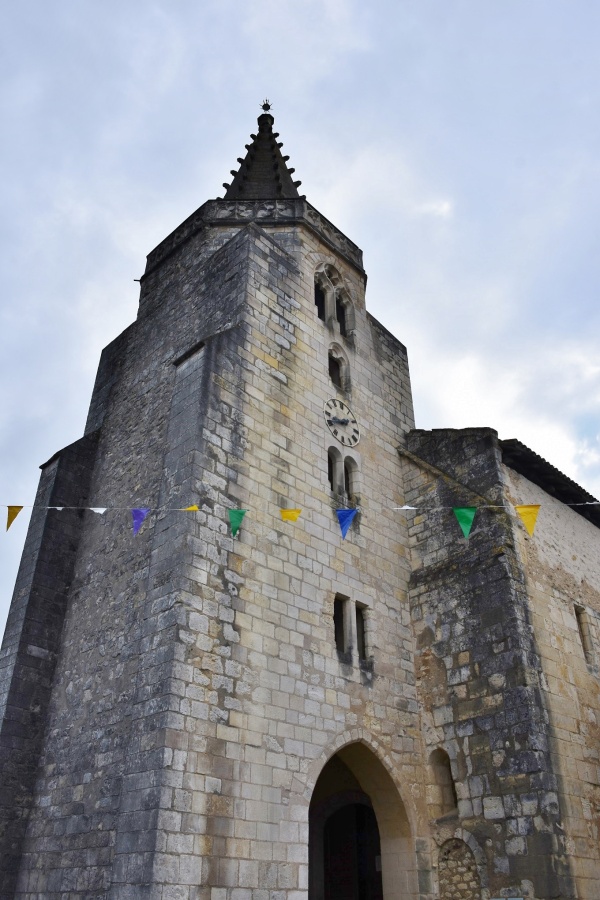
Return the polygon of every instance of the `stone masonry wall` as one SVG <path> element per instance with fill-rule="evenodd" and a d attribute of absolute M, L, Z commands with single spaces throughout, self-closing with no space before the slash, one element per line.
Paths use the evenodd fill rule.
<path fill-rule="evenodd" d="M 418 646 L 417 671 L 427 758 L 436 747 L 449 754 L 459 804 L 455 813 L 430 822 L 438 845 L 460 833 L 476 855 L 482 887 L 492 896 L 513 895 L 540 898 L 569 898 L 576 894 L 568 863 L 551 746 L 551 731 L 540 678 L 540 656 L 532 626 L 524 579 L 513 541 L 511 520 L 505 503 L 497 436 L 491 429 L 444 430 L 410 432 L 404 445 L 406 502 L 420 509 L 407 515 L 414 554 L 410 589 L 413 620 Z M 462 537 L 452 506 L 497 506 L 478 510 L 469 540 Z"/>
<path fill-rule="evenodd" d="M 551 750 L 554 767 L 559 779 L 559 790 L 568 850 L 580 900 L 592 900 L 597 897 L 600 880 L 600 864 L 598 852 L 600 821 L 600 688 L 598 664 L 600 660 L 600 532 L 597 527 L 520 474 L 506 467 L 507 496 L 511 504 L 534 503 L 541 506 L 533 536 L 529 536 L 518 520 L 514 518 L 514 529 L 520 556 L 526 573 L 533 628 L 540 656 L 544 689 L 552 728 Z"/>
<path fill-rule="evenodd" d="M 245 300 L 244 250 L 233 244 L 224 254 L 214 255 L 196 285 L 195 303 L 183 300 L 175 280 L 167 277 L 157 288 L 164 292 L 158 315 L 140 318 L 130 333 L 105 417 L 91 492 L 91 504 L 116 508 L 101 518 L 93 515 L 84 531 L 69 604 L 38 785 L 37 801 L 30 825 L 19 888 L 25 894 L 105 896 L 109 887 L 150 883 L 157 838 L 159 775 L 167 767 L 164 730 L 170 719 L 173 665 L 179 650 L 175 589 L 163 569 L 160 546 L 165 537 L 160 513 L 156 529 L 146 528 L 134 540 L 128 507 L 162 504 L 164 458 L 177 359 L 206 336 L 214 337 L 208 352 L 231 368 L 236 364 L 236 342 L 221 336 L 234 327 L 236 311 Z M 180 533 L 181 514 L 164 515 L 176 533 L 169 550 L 173 579 L 181 578 L 186 537 Z M 213 396 L 200 396 L 199 411 L 207 412 Z M 153 584 L 157 561 L 159 589 Z M 212 524 L 211 535 L 225 525 Z M 207 299 L 203 288 L 213 289 Z"/>
<path fill-rule="evenodd" d="M 210 422 L 204 433 L 226 467 L 213 489 L 222 508 L 233 500 L 249 510 L 240 533 L 218 567 L 209 563 L 204 546 L 194 544 L 193 567 L 208 572 L 200 595 L 185 597 L 190 624 L 180 632 L 187 649 L 184 664 L 177 668 L 185 692 L 179 708 L 185 723 L 168 734 L 182 786 L 160 815 L 166 832 L 152 872 L 167 897 L 171 886 L 180 884 L 180 896 L 210 898 L 282 896 L 296 899 L 307 894 L 309 789 L 333 749 L 365 732 L 397 761 L 397 778 L 406 785 L 419 782 L 416 770 L 418 738 L 408 619 L 400 578 L 405 550 L 393 527 L 394 475 L 399 469 L 393 445 L 400 433 L 368 428 L 394 388 L 380 374 L 380 399 L 374 404 L 361 373 L 373 374 L 372 350 L 362 320 L 353 361 L 352 404 L 366 431 L 360 449 L 361 477 L 370 497 L 385 465 L 389 495 L 379 496 L 370 517 L 367 504 L 359 528 L 342 544 L 327 481 L 327 433 L 322 418 L 323 403 L 334 393 L 327 372 L 328 329 L 315 317 L 312 268 L 322 259 L 318 246 L 304 247 L 297 236 L 294 258 L 306 261 L 297 272 L 265 234 L 256 240 L 246 319 L 246 338 L 241 353 L 244 385 L 240 395 L 235 393 L 236 380 L 223 373 L 219 381 L 220 402 L 231 410 L 242 395 L 244 460 L 231 466 L 231 448 Z M 334 645 L 332 611 L 337 591 L 362 602 L 373 612 L 369 637 L 376 683 L 357 665 L 341 665 Z M 297 506 L 304 510 L 297 526 L 281 523 L 279 507 Z M 414 870 L 401 872 L 399 883 L 408 896 L 415 896 Z M 412 412 L 395 401 L 395 410 L 407 422 Z M 293 235 L 285 233 L 285 246 L 290 251 Z"/>
<path fill-rule="evenodd" d="M 393 507 L 399 505 L 401 465 L 395 447 L 413 423 L 405 349 L 365 316 L 363 276 L 304 228 L 205 229 L 179 247 L 143 280 L 139 317 L 98 379 L 93 421 L 103 422 L 88 504 L 113 508 L 102 517 L 88 514 L 81 534 L 17 897 L 156 898 L 168 900 L 301 900 L 307 894 L 308 805 L 318 774 L 335 750 L 359 740 L 393 779 L 396 808 L 411 838 L 391 857 L 401 869 L 384 871 L 394 896 L 424 900 L 433 897 L 429 880 L 424 778 L 407 586 L 410 567 L 405 529 Z M 327 478 L 327 449 L 332 439 L 323 420 L 323 404 L 337 392 L 328 375 L 327 350 L 332 340 L 342 343 L 352 366 L 349 402 L 361 425 L 361 442 L 352 452 L 360 485 L 361 513 L 346 540 L 342 542 Z M 350 342 L 315 316 L 312 273 L 324 261 L 337 266 L 356 310 L 356 332 Z M 341 661 L 334 642 L 333 600 L 339 593 L 365 608 L 369 665 L 359 665 L 355 635 L 349 658 Z M 154 509 L 137 538 L 132 535 L 128 508 L 147 505 Z M 249 509 L 235 541 L 226 523 L 228 506 Z M 303 515 L 296 525 L 280 521 L 280 506 L 300 507 Z M 196 502 L 198 514 L 174 511 Z"/>
<path fill-rule="evenodd" d="M 0 871 L 0 897 L 11 897 L 14 890 L 21 856 L 22 844 L 31 804 L 36 770 L 43 739 L 47 710 L 60 643 L 67 600 L 84 514 L 80 507 L 87 504 L 89 484 L 98 437 L 95 432 L 67 447 L 44 466 L 27 537 L 0 654 Z M 52 505 L 67 507 L 60 510 L 43 508 Z"/>

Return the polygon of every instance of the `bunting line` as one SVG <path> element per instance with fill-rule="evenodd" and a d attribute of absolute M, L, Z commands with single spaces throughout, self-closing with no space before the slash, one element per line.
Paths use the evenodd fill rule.
<path fill-rule="evenodd" d="M 0 504 L 8 509 L 12 508 L 25 509 L 54 509 L 59 511 L 64 510 L 90 510 L 100 514 L 108 511 L 131 510 L 131 506 L 90 507 L 86 506 L 59 506 L 53 505 L 49 506 L 38 504 L 23 504 L 17 507 L 6 504 Z M 406 504 L 402 506 L 387 506 L 371 507 L 375 509 L 398 511 L 429 511 L 439 509 L 452 509 L 456 507 L 449 505 L 425 506 L 414 506 Z M 174 511 L 201 511 L 200 507 L 194 504 L 186 507 L 177 507 L 161 506 L 151 507 L 151 512 Z M 578 503 L 567 503 L 559 501 L 564 506 L 569 508 L 600 505 L 600 501 L 589 501 Z M 476 509 L 507 509 L 504 504 L 478 504 Z M 262 503 L 254 508 L 266 509 L 272 505 Z M 362 507 L 343 507 L 351 509 L 362 509 Z M 284 510 L 284 512 L 293 512 L 293 510 Z"/>
<path fill-rule="evenodd" d="M 442 505 L 436 506 L 414 506 L 407 503 L 400 506 L 378 506 L 379 510 L 414 512 L 431 512 L 435 510 L 452 510 L 465 539 L 469 538 L 477 511 L 488 509 L 509 512 L 512 507 L 529 535 L 533 536 L 541 504 L 482 504 L 475 506 L 458 507 Z M 17 516 L 24 508 L 62 511 L 66 510 L 88 510 L 96 514 L 103 515 L 111 511 L 130 511 L 134 536 L 138 534 L 149 514 L 173 511 L 178 512 L 203 512 L 197 503 L 183 507 L 158 506 L 154 507 L 126 507 L 48 506 L 33 504 L 31 505 L 6 505 L 7 511 L 6 532 L 10 528 Z M 361 511 L 361 507 L 340 507 L 334 510 L 341 531 L 342 539 L 345 539 L 354 518 Z M 226 509 L 232 536 L 237 536 L 248 509 Z M 282 521 L 296 523 L 304 511 L 300 508 L 280 508 L 278 510 Z M 570 508 L 600 506 L 599 500 L 562 504 Z M 269 509 L 273 505 L 262 502 L 257 504 L 255 508 L 261 510 Z M 371 511 L 376 514 L 377 505 Z"/>

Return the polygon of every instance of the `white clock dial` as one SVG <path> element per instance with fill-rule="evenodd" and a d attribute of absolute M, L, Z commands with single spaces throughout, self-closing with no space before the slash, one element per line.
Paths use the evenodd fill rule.
<path fill-rule="evenodd" d="M 327 426 L 334 437 L 343 445 L 349 447 L 353 447 L 359 442 L 360 436 L 360 430 L 356 419 L 350 408 L 342 401 L 334 398 L 327 401 L 324 406 L 324 413 Z"/>

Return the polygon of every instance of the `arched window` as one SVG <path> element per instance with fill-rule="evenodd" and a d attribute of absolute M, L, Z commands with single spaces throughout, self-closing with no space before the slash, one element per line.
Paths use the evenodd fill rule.
<path fill-rule="evenodd" d="M 357 465 L 354 459 L 347 457 L 344 460 L 343 470 L 344 468 L 344 492 L 349 501 L 354 500 L 357 493 L 356 474 L 357 476 Z"/>
<path fill-rule="evenodd" d="M 438 818 L 456 812 L 458 805 L 458 800 L 449 756 L 443 749 L 437 748 L 430 754 L 429 763 L 432 778 L 432 782 L 429 794 L 430 807 L 432 814 L 432 818 Z"/>
<path fill-rule="evenodd" d="M 328 460 L 328 479 L 330 490 L 335 494 L 339 494 L 342 488 L 343 468 L 341 453 L 336 447 L 330 447 L 327 454 Z"/>
<path fill-rule="evenodd" d="M 328 359 L 329 363 L 329 377 L 335 386 L 340 389 L 342 388 L 342 384 L 341 365 L 340 360 L 335 357 L 330 350 Z"/>
<path fill-rule="evenodd" d="M 326 322 L 331 331 L 338 329 L 341 337 L 351 340 L 355 325 L 354 307 L 342 277 L 335 267 L 329 264 L 320 265 L 314 276 L 314 292 L 315 304 L 318 318 Z"/>
<path fill-rule="evenodd" d="M 329 446 L 327 453 L 327 473 L 330 490 L 335 494 L 346 498 L 350 503 L 355 505 L 359 504 L 358 466 L 357 461 L 350 456 L 343 457 L 339 449 L 334 446 Z"/>
<path fill-rule="evenodd" d="M 336 296 L 336 318 L 339 325 L 340 333 L 341 337 L 347 337 L 347 331 L 346 308 L 344 303 L 338 293 Z"/>
<path fill-rule="evenodd" d="M 350 368 L 346 354 L 338 344 L 335 343 L 330 346 L 328 353 L 328 366 L 329 376 L 332 382 L 338 390 L 349 393 L 351 389 Z"/>
<path fill-rule="evenodd" d="M 440 850 L 438 861 L 439 893 L 440 900 L 479 900 L 481 896 L 481 880 L 475 856 L 467 843 L 459 839 L 452 838 L 443 844 Z"/>
<path fill-rule="evenodd" d="M 318 318 L 324 321 L 326 320 L 325 303 L 326 301 L 325 292 L 319 282 L 315 280 L 314 290 L 315 302 Z"/>
<path fill-rule="evenodd" d="M 333 314 L 334 298 L 334 285 L 328 272 L 331 267 L 326 267 L 316 272 L 314 278 L 314 294 L 315 306 L 318 318 L 324 322 L 329 322 Z"/>

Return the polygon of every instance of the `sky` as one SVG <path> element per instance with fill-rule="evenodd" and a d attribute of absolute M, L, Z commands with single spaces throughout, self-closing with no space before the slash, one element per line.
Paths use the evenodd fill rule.
<path fill-rule="evenodd" d="M 271 99 L 277 131 L 309 201 L 364 250 L 368 310 L 408 347 L 417 427 L 492 426 L 502 438 L 518 438 L 596 496 L 600 496 L 599 220 L 600 216 L 600 4 L 595 0 L 340 0 L 101 0 L 21 0 L 5 5 L 0 40 L 0 87 L 2 199 L 0 207 L 0 504 L 32 505 L 42 462 L 82 435 L 100 351 L 135 318 L 145 255 L 207 199 L 220 196 L 255 127 L 263 98 Z M 4 625 L 28 523 L 26 508 L 0 540 L 0 634 Z"/>

